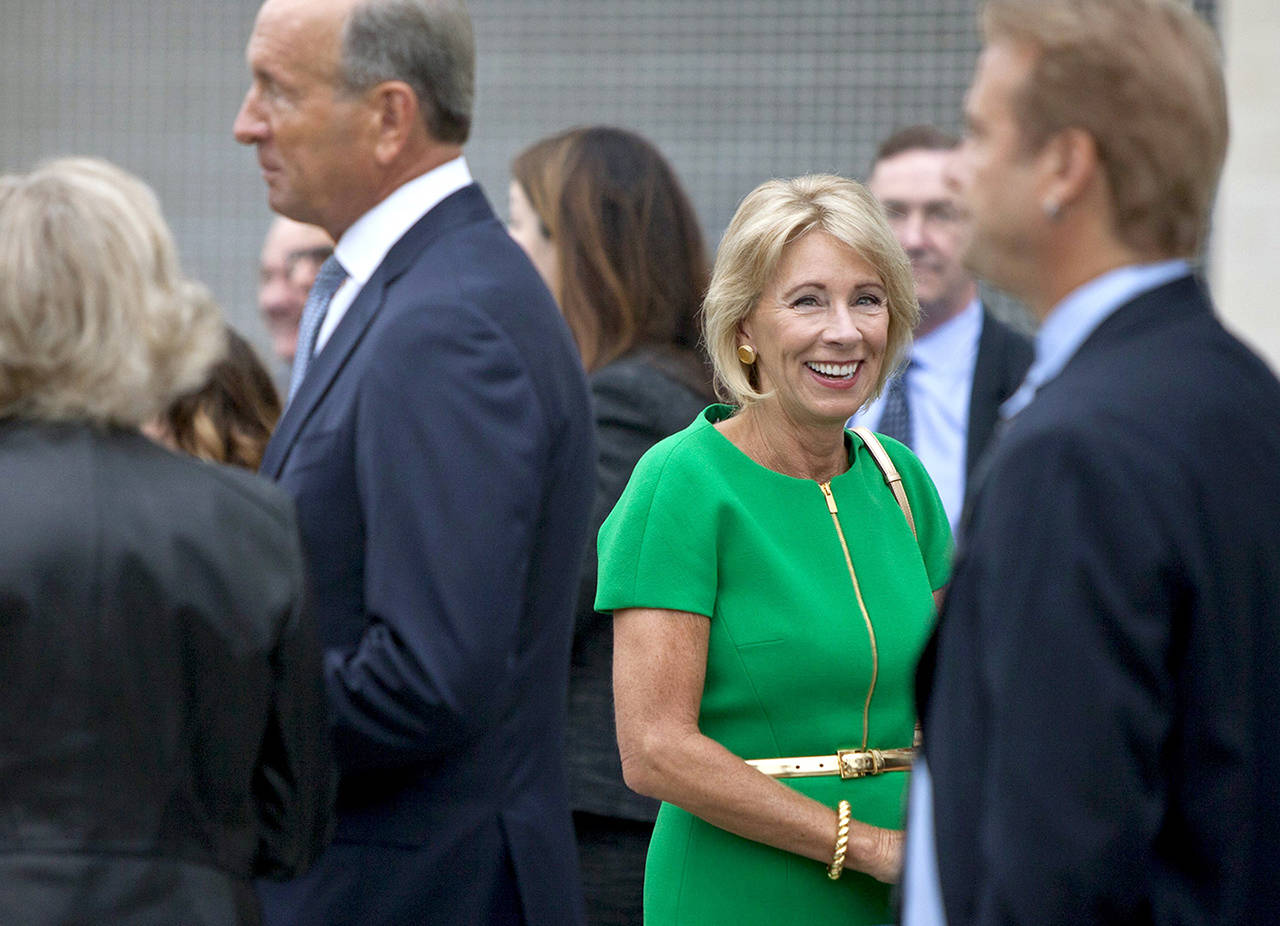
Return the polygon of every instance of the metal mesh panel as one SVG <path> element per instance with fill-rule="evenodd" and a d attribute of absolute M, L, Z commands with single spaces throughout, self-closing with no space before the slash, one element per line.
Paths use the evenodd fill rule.
<path fill-rule="evenodd" d="M 508 162 L 517 150 L 538 138 L 569 125 L 600 122 L 629 126 L 651 137 L 671 159 L 699 209 L 710 242 L 715 242 L 740 198 L 763 178 L 821 170 L 862 176 L 877 142 L 893 128 L 925 120 L 954 130 L 978 45 L 973 0 L 471 0 L 479 53 L 476 127 L 467 157 L 503 215 Z M 269 216 L 252 153 L 234 145 L 230 125 L 248 80 L 243 54 L 257 0 L 194 4 L 180 0 L 4 0 L 0 44 L 0 106 L 7 128 L 0 136 L 0 167 L 23 170 L 39 159 L 63 153 L 99 153 L 137 172 L 157 188 L 190 270 L 207 281 L 238 325 L 261 341 L 254 305 L 255 260 Z M 1201 0 L 1196 6 L 1212 16 L 1217 3 Z"/>
<path fill-rule="evenodd" d="M 568 125 L 599 122 L 625 125 L 652 137 L 670 157 L 694 199 L 711 238 L 716 240 L 740 198 L 765 177 L 824 171 L 861 175 L 879 139 L 894 127 L 924 120 L 954 127 L 977 47 L 972 3 L 967 0 L 901 0 L 758 2 L 747 0 L 624 0 L 620 2 L 550 1 L 519 4 L 474 2 L 480 48 L 480 90 L 476 137 L 471 156 L 477 173 L 491 185 L 505 184 L 503 159 L 535 138 Z"/>

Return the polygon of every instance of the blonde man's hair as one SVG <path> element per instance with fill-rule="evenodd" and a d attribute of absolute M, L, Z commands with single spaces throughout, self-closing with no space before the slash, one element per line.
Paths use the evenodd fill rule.
<path fill-rule="evenodd" d="M 1014 104 L 1026 148 L 1037 152 L 1054 133 L 1069 128 L 1081 128 L 1094 138 L 1114 203 L 1116 232 L 1124 243 L 1147 256 L 1193 257 L 1200 248 L 1226 152 L 1229 131 L 1225 88 L 1218 45 L 1211 30 L 1185 3 L 1174 0 L 988 0 L 982 12 L 985 41 L 1028 45 L 1037 53 L 1033 69 Z"/>
<path fill-rule="evenodd" d="M 754 369 L 741 363 L 737 355 L 739 324 L 754 311 L 779 264 L 786 247 L 810 232 L 819 229 L 852 249 L 878 272 L 886 289 L 889 318 L 887 350 L 869 401 L 879 395 L 891 373 L 906 355 L 920 314 L 909 260 L 888 225 L 879 203 L 859 183 L 834 175 L 811 175 L 787 180 L 775 179 L 760 185 L 741 202 L 721 242 L 703 309 L 704 340 L 714 369 L 717 391 L 722 399 L 743 407 L 766 397 L 755 382 Z"/>
<path fill-rule="evenodd" d="M 175 397 L 200 386 L 226 347 L 221 315 L 208 298 L 193 298 L 200 287 L 181 276 L 174 244 L 152 191 L 142 181 L 106 161 L 68 157 L 49 162 L 26 174 L 0 177 L 0 383 L 0 415 L 43 420 L 83 420 L 133 427 L 153 417 Z"/>

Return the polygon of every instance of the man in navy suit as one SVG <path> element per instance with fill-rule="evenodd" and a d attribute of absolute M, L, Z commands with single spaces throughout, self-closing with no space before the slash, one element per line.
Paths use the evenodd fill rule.
<path fill-rule="evenodd" d="M 993 434 L 1000 405 L 1017 390 L 1033 357 L 1030 338 L 996 318 L 980 301 L 977 282 L 961 261 L 969 234 L 969 218 L 945 180 L 945 170 L 960 139 L 934 127 L 919 125 L 897 130 L 880 144 L 866 186 L 881 201 L 895 235 L 910 259 L 921 313 L 912 345 L 909 367 L 898 374 L 909 411 L 909 427 L 900 420 L 890 435 L 908 444 L 923 462 L 939 492 L 954 530 L 958 526 L 969 478 Z M 854 416 L 853 423 L 885 432 L 888 395 L 883 395 Z"/>
<path fill-rule="evenodd" d="M 594 479 L 594 452 L 584 376 L 570 335 L 538 274 L 495 218 L 461 154 L 470 125 L 474 64 L 472 28 L 462 3 L 440 0 L 265 0 L 247 47 L 252 83 L 234 126 L 238 142 L 255 145 L 273 210 L 326 229 L 337 243 L 304 312 L 293 395 L 262 465 L 296 497 L 325 655 L 325 676 L 341 773 L 335 841 L 306 878 L 261 891 L 268 923 L 576 923 L 582 915 L 562 753 L 572 613 Z"/>
<path fill-rule="evenodd" d="M 1200 249 L 1229 133 L 1219 54 L 1210 30 L 1176 0 L 989 0 L 983 13 L 986 44 L 965 106 L 969 132 L 950 175 L 975 224 L 967 259 L 976 272 L 1018 296 L 1043 320 L 1027 380 L 1002 411 L 1008 420 L 975 479 L 949 594 L 918 674 L 925 758 L 913 776 L 906 854 L 906 924 L 1239 924 L 1275 921 L 1280 904 L 1280 581 L 1280 382 L 1215 319 L 1208 294 L 1188 263 Z"/>

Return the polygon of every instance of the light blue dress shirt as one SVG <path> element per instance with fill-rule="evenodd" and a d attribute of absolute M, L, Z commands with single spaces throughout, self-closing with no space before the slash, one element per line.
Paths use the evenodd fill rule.
<path fill-rule="evenodd" d="M 1008 419 L 1027 405 L 1039 388 L 1057 375 L 1091 333 L 1118 308 L 1135 297 L 1190 273 L 1192 269 L 1186 260 L 1176 259 L 1154 263 L 1126 266 L 1104 274 L 1072 291 L 1050 312 L 1036 337 L 1035 358 L 1019 390 L 1000 407 L 1001 418 Z"/>
<path fill-rule="evenodd" d="M 1037 389 L 1058 375 L 1089 335 L 1110 315 L 1137 296 L 1191 273 L 1190 264 L 1179 259 L 1119 268 L 1098 277 L 1072 291 L 1052 309 L 1037 335 L 1034 360 L 1021 388 L 1003 404 L 999 413 L 1007 420 L 1029 404 Z M 931 776 L 923 758 L 913 767 L 908 813 L 903 890 L 903 926 L 941 926 L 946 923 L 938 873 Z"/>
<path fill-rule="evenodd" d="M 907 384 L 907 396 L 911 411 L 913 450 L 925 467 L 937 489 L 954 532 L 958 524 L 965 493 L 968 422 L 972 385 L 983 321 L 980 303 L 975 299 L 964 310 L 914 342 L 911 351 L 911 369 Z M 866 426 L 876 430 L 883 414 L 884 394 L 850 418 L 850 426 Z"/>

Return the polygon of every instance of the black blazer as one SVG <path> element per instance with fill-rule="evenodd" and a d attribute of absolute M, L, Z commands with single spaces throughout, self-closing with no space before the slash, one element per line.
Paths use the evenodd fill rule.
<path fill-rule="evenodd" d="M 1136 298 L 1103 322 L 1062 370 L 1004 430 L 971 497 L 971 514 L 939 625 L 922 661 L 918 681 L 925 748 L 935 787 L 935 821 L 942 893 L 951 926 L 1004 923 L 1241 924 L 1274 920 L 1280 908 L 1280 756 L 1280 455 L 1280 385 L 1264 365 L 1221 327 L 1199 282 L 1188 276 Z"/>
<path fill-rule="evenodd" d="M 297 875 L 319 852 L 328 833 L 332 780 L 318 650 L 302 608 L 303 562 L 290 499 L 276 488 L 250 474 L 175 456 L 135 432 L 8 420 L 0 425 L 0 833 L 0 923 L 118 923 L 252 924 L 260 921 L 251 877 Z"/>
<path fill-rule="evenodd" d="M 618 500 L 639 458 L 656 442 L 688 426 L 702 409 L 714 401 L 705 371 L 692 351 L 679 354 L 653 348 L 641 348 L 593 372 L 589 378 L 596 430 L 598 457 L 590 543 L 584 560 L 576 614 L 570 678 L 570 707 L 568 749 L 572 809 L 609 817 L 653 821 L 659 802 L 629 790 L 623 781 L 615 728 L 612 692 L 612 617 L 594 611 L 597 574 L 595 536 Z"/>
<path fill-rule="evenodd" d="M 966 455 L 966 486 L 971 481 L 976 465 L 989 443 L 997 422 L 999 408 L 1020 386 L 1034 356 L 1033 342 L 1029 337 L 997 319 L 984 306 L 982 329 L 980 335 L 970 399 Z"/>
<path fill-rule="evenodd" d="M 522 916 L 528 924 L 575 923 L 581 906 L 563 753 L 572 616 L 594 482 L 594 452 L 587 390 L 580 359 L 557 306 L 528 260 L 495 218 L 479 187 L 470 184 L 432 208 L 389 251 L 318 354 L 268 447 L 262 467 L 295 496 L 314 586 L 338 760 L 342 770 L 335 844 L 305 879 L 262 894 L 273 923 L 380 922 L 486 923 Z"/>

